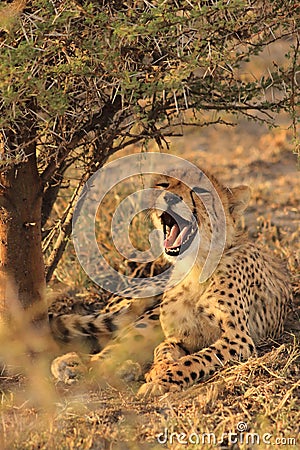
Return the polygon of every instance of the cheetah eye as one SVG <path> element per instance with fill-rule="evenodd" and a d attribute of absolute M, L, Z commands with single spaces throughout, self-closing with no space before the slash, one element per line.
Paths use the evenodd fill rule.
<path fill-rule="evenodd" d="M 207 190 L 203 188 L 199 187 L 195 187 L 191 190 L 194 192 L 201 195 L 202 194 L 210 194 L 210 191 Z"/>
<path fill-rule="evenodd" d="M 159 183 L 154 186 L 157 187 L 167 188 L 169 187 L 169 183 L 165 182 L 161 182 L 163 183 Z"/>

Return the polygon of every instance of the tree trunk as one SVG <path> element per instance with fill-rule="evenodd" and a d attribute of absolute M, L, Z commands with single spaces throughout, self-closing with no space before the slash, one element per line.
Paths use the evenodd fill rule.
<path fill-rule="evenodd" d="M 37 168 L 35 144 L 31 129 L 27 127 L 27 133 L 15 134 L 11 131 L 6 135 L 6 143 L 9 150 L 5 150 L 4 145 L 0 152 L 0 160 L 5 161 L 9 153 L 16 154 L 17 150 L 13 151 L 16 147 L 23 149 L 23 160 L 17 164 L 7 165 L 0 175 L 0 302 L 0 322 L 5 323 L 24 320 L 38 326 L 47 327 L 47 307 L 45 297 L 45 275 L 41 241 L 41 221 L 42 187 Z"/>

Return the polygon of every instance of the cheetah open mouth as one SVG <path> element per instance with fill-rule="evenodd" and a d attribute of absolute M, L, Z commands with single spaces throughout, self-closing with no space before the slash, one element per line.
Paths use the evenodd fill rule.
<path fill-rule="evenodd" d="M 163 226 L 164 238 L 164 245 L 165 253 L 170 256 L 177 256 L 181 253 L 188 249 L 197 232 L 197 224 L 195 219 L 191 222 L 184 219 L 172 211 L 172 215 L 167 212 L 163 212 L 160 218 Z"/>

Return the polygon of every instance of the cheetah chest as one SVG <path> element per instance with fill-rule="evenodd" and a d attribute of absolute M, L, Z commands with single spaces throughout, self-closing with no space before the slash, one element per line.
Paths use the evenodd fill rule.
<path fill-rule="evenodd" d="M 161 306 L 160 321 L 166 338 L 175 339 L 182 344 L 190 352 L 194 352 L 213 343 L 219 336 L 219 329 L 212 324 L 208 318 L 209 313 L 203 307 L 199 310 L 199 303 L 201 303 L 201 294 L 190 290 L 183 286 L 183 289 L 175 289 L 168 292 L 164 297 Z"/>

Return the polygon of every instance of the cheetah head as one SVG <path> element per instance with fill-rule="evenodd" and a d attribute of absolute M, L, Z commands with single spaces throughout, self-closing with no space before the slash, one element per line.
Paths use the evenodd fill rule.
<path fill-rule="evenodd" d="M 224 248 L 232 246 L 240 234 L 237 224 L 239 219 L 246 208 L 250 197 L 250 189 L 246 186 L 240 186 L 229 189 L 218 182 L 216 178 L 206 172 L 202 171 L 203 176 L 190 181 L 188 175 L 175 170 L 167 176 L 161 176 L 155 180 L 154 187 L 161 191 L 155 203 L 153 218 L 154 225 L 163 230 L 164 238 L 163 246 L 165 255 L 169 261 L 173 262 L 174 258 L 178 256 L 184 258 L 189 252 L 196 240 L 196 235 L 200 237 L 198 259 L 207 254 L 211 245 L 212 233 L 212 226 L 223 227 L 225 239 Z M 179 180 L 186 180 L 186 184 Z"/>

